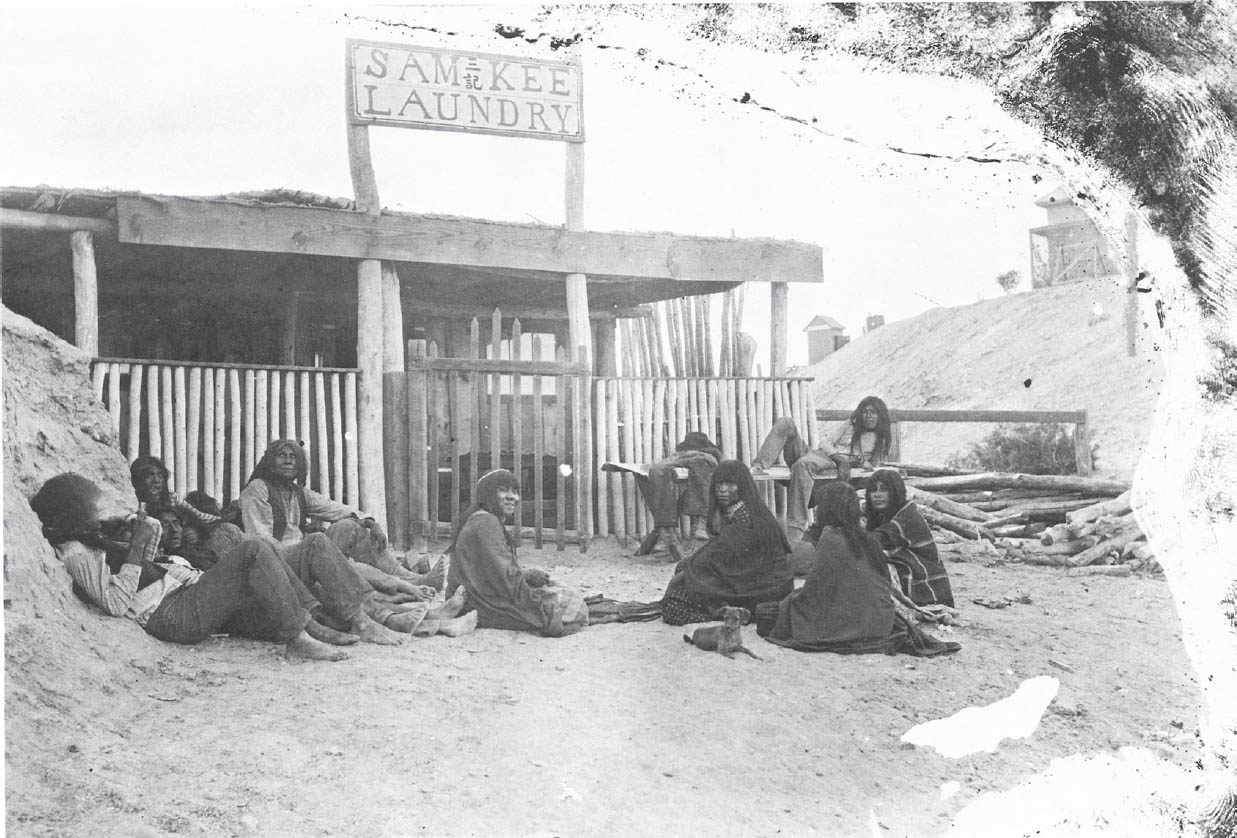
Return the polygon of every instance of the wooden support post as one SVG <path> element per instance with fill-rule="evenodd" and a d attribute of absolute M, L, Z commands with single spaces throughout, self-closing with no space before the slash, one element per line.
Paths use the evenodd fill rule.
<path fill-rule="evenodd" d="M 408 435 L 409 423 L 405 373 L 403 323 L 399 278 L 393 263 L 383 261 L 381 268 L 383 333 L 383 443 L 387 500 L 387 518 L 391 543 L 400 551 L 409 548 L 409 456 Z"/>
<path fill-rule="evenodd" d="M 427 349 L 425 340 L 409 340 L 408 345 L 407 384 L 407 449 L 408 463 L 404 475 L 408 500 L 410 524 L 408 530 L 410 549 L 418 553 L 427 550 L 426 535 L 428 523 L 428 496 L 426 490 L 428 467 L 427 451 L 428 443 L 427 414 L 427 373 L 424 367 Z"/>
<path fill-rule="evenodd" d="M 569 273 L 565 278 L 569 333 L 567 343 L 570 356 L 574 356 L 579 346 L 585 346 L 589 355 L 593 355 L 589 317 L 587 285 L 585 274 Z M 579 231 L 584 229 L 584 149 L 582 143 L 567 142 L 565 152 L 565 183 L 565 214 L 566 230 Z"/>
<path fill-rule="evenodd" d="M 616 320 L 608 318 L 593 320 L 595 332 L 594 351 L 596 358 L 595 374 L 601 376 L 617 376 L 617 369 L 615 351 L 615 328 Z"/>
<path fill-rule="evenodd" d="M 75 317 L 75 345 L 92 358 L 99 354 L 98 299 L 97 276 L 92 233 L 84 231 L 75 231 L 70 234 L 70 243 L 74 283 Z"/>
<path fill-rule="evenodd" d="M 383 380 L 384 328 L 381 262 L 375 260 L 363 260 L 358 263 L 357 304 L 358 313 L 357 366 L 359 370 L 356 407 L 358 460 L 359 500 L 361 509 L 376 518 L 385 519 L 387 510 L 384 481 L 383 432 Z M 386 521 L 382 519 L 381 524 L 386 530 Z"/>
<path fill-rule="evenodd" d="M 788 283 L 776 282 L 771 284 L 771 332 L 770 355 L 770 376 L 784 376 L 786 369 L 787 347 L 787 320 L 788 298 Z"/>
<path fill-rule="evenodd" d="M 295 291 L 289 295 L 288 303 L 284 311 L 283 331 L 280 355 L 282 364 L 290 366 L 296 365 L 298 348 L 297 344 L 299 315 L 301 292 Z"/>

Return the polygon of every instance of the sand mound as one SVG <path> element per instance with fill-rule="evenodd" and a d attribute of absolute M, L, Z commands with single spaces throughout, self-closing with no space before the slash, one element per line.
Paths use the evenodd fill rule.
<path fill-rule="evenodd" d="M 816 407 L 850 409 L 865 395 L 877 394 L 893 408 L 922 409 L 1087 410 L 1091 440 L 1099 445 L 1095 463 L 1096 474 L 1130 480 L 1145 443 L 1164 375 L 1157 348 L 1140 338 L 1137 356 L 1127 355 L 1124 320 L 1125 292 L 1110 281 L 1035 290 L 957 307 L 936 309 L 870 332 L 803 372 L 816 378 L 813 387 Z M 994 426 L 982 424 L 907 424 L 902 429 L 902 459 L 912 462 L 939 463 L 990 433 Z"/>
<path fill-rule="evenodd" d="M 70 580 L 41 534 L 41 526 L 27 502 L 47 478 L 64 471 L 75 471 L 94 481 L 104 492 L 103 511 L 118 513 L 133 505 L 126 461 L 113 440 L 109 417 L 91 391 L 88 356 L 5 307 L 3 312 L 4 408 L 4 585 L 7 785 L 11 791 L 29 775 L 22 766 L 39 759 L 48 739 L 44 732 L 67 724 L 75 727 L 95 715 L 91 708 L 126 688 L 137 674 L 156 660 L 159 646 L 134 623 L 108 618 L 77 600 L 70 592 Z"/>

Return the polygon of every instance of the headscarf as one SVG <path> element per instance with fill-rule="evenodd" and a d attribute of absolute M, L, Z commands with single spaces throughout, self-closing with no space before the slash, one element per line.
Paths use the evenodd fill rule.
<path fill-rule="evenodd" d="M 781 546 L 783 552 L 790 553 L 791 549 L 784 530 L 762 500 L 750 471 L 746 465 L 736 460 L 723 460 L 714 471 L 709 488 L 710 506 L 707 521 L 707 527 L 710 534 L 714 536 L 718 534 L 723 517 L 715 492 L 717 484 L 725 482 L 734 483 L 738 490 L 738 500 L 743 502 L 749 513 L 753 527 L 762 543 Z"/>
<path fill-rule="evenodd" d="M 299 507 L 303 516 L 306 505 L 303 488 L 308 476 L 308 455 L 298 441 L 290 439 L 279 439 L 272 441 L 255 467 L 248 482 L 258 479 L 264 480 L 270 488 L 272 485 L 287 486 L 286 482 L 274 472 L 275 459 L 279 452 L 285 449 L 291 449 L 297 457 L 296 475 L 291 486 L 298 495 Z M 279 492 L 272 491 L 268 493 L 273 516 L 272 535 L 277 541 L 281 540 L 287 528 L 287 513 Z"/>
<path fill-rule="evenodd" d="M 474 502 L 461 517 L 456 531 L 447 552 L 453 553 L 464 523 L 477 511 L 486 511 L 496 516 L 500 522 L 505 524 L 505 517 L 498 499 L 498 490 L 506 488 L 514 489 L 517 494 L 521 491 L 519 483 L 513 472 L 503 469 L 498 469 L 488 472 L 479 478 L 474 491 Z M 504 525 L 504 535 L 509 546 L 515 546 Z"/>

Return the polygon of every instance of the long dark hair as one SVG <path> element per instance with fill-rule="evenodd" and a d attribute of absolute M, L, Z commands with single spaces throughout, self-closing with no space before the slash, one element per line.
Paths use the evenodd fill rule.
<path fill-rule="evenodd" d="M 278 482 L 283 482 L 274 472 L 274 464 L 277 454 L 285 447 L 292 449 L 297 459 L 297 464 L 295 482 L 302 487 L 306 484 L 309 465 L 307 452 L 297 440 L 287 439 L 277 439 L 272 441 L 254 468 L 248 482 L 257 479 Z"/>
<path fill-rule="evenodd" d="M 488 472 L 479 478 L 474 491 L 474 502 L 460 517 L 458 527 L 446 552 L 453 554 L 465 522 L 477 511 L 484 511 L 494 515 L 503 525 L 504 538 L 513 551 L 515 546 L 511 536 L 505 525 L 505 518 L 498 499 L 498 490 L 506 488 L 512 489 L 518 494 L 521 490 L 518 480 L 512 472 L 504 469 L 498 469 Z"/>
<path fill-rule="evenodd" d="M 875 445 L 872 453 L 873 461 L 882 462 L 888 458 L 892 439 L 890 413 L 883 400 L 875 396 L 867 396 L 860 401 L 850 417 L 851 433 L 850 448 L 851 454 L 862 455 L 861 437 L 864 430 L 862 415 L 865 408 L 871 406 L 877 411 L 878 417 L 877 426 L 874 431 L 875 437 Z"/>
<path fill-rule="evenodd" d="M 833 480 L 819 484 L 814 490 L 816 520 L 826 526 L 831 526 L 839 529 L 853 554 L 862 555 L 871 560 L 884 562 L 884 554 L 875 540 L 861 525 L 861 511 L 857 492 L 848 484 L 842 481 Z"/>
<path fill-rule="evenodd" d="M 875 471 L 865 481 L 865 501 L 867 512 L 867 530 L 874 530 L 894 517 L 907 502 L 906 486 L 900 473 L 895 469 L 882 468 Z M 878 511 L 873 507 L 871 493 L 882 484 L 890 494 L 889 504 L 884 511 Z"/>
<path fill-rule="evenodd" d="M 724 519 L 723 511 L 718 503 L 715 490 L 718 483 L 734 483 L 738 491 L 738 500 L 743 502 L 749 513 L 753 527 L 756 531 L 762 544 L 779 545 L 784 553 L 789 553 L 791 549 L 784 531 L 761 498 L 748 466 L 737 460 L 723 460 L 716 468 L 710 481 L 709 494 L 710 503 L 707 521 L 707 527 L 710 535 L 716 536 Z"/>

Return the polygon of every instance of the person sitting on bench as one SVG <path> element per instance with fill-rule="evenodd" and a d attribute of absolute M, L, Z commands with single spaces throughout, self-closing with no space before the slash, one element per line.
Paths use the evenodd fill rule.
<path fill-rule="evenodd" d="M 691 516 L 693 538 L 708 540 L 705 521 L 709 508 L 709 485 L 715 468 L 722 457 L 720 449 L 703 432 L 689 432 L 676 447 L 673 455 L 650 466 L 648 476 L 636 474 L 636 482 L 653 517 L 654 526 L 674 553 L 679 545 L 677 529 L 680 515 Z M 680 480 L 675 472 L 680 469 L 686 470 L 686 480 Z"/>

